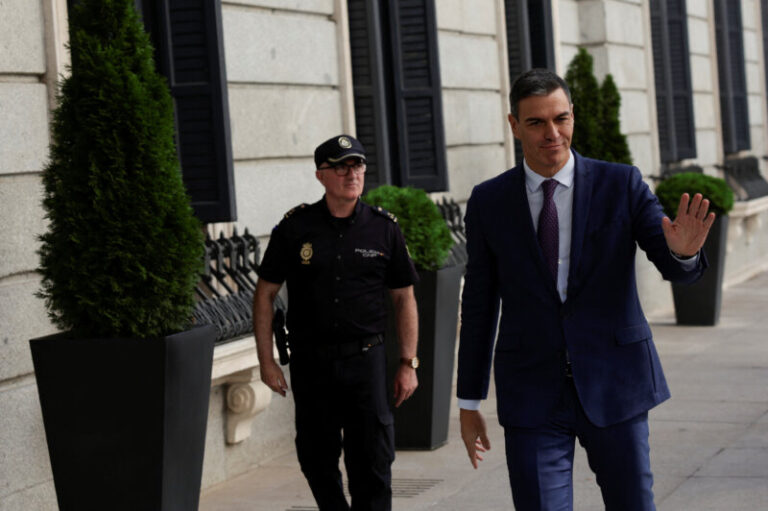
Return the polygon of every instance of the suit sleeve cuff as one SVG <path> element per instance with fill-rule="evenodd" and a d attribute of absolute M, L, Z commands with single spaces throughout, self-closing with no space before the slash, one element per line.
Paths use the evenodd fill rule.
<path fill-rule="evenodd" d="M 459 408 L 467 410 L 478 410 L 481 402 L 481 400 L 471 399 L 466 399 L 458 398 L 458 404 Z"/>
<path fill-rule="evenodd" d="M 674 259 L 680 263 L 683 266 L 684 270 L 692 270 L 696 268 L 699 263 L 700 255 L 700 251 L 693 256 L 686 258 L 682 258 L 670 250 L 670 253 Z"/>

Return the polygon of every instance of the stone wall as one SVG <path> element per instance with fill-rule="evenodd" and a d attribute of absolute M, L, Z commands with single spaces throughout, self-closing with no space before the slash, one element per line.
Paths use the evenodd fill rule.
<path fill-rule="evenodd" d="M 34 2 L 26 0 L 9 0 L 2 3 L 0 23 L 0 157 L 0 507 L 3 511 L 56 510 L 55 498 L 28 342 L 32 338 L 53 332 L 41 301 L 34 296 L 40 284 L 37 274 L 37 236 L 44 231 L 45 225 L 41 204 L 42 197 L 41 172 L 46 160 L 49 140 L 49 102 L 54 93 L 56 76 L 63 68 L 61 57 L 64 39 L 59 38 L 58 17 L 63 1 L 49 0 Z"/>
<path fill-rule="evenodd" d="M 722 161 L 723 153 L 722 137 L 720 127 L 719 88 L 717 70 L 717 59 L 712 50 L 715 46 L 714 17 L 710 3 L 705 1 L 687 1 L 690 61 L 693 96 L 694 120 L 696 135 L 697 163 L 710 173 L 714 173 L 714 166 Z"/>
<path fill-rule="evenodd" d="M 298 1 L 250 1 L 223 2 L 223 23 L 229 98 L 238 218 L 238 225 L 249 227 L 254 234 L 267 235 L 288 210 L 300 203 L 317 201 L 324 191 L 314 178 L 313 148 L 329 137 L 352 127 L 345 126 L 338 51 L 339 31 L 343 29 L 337 21 L 340 2 L 332 0 Z"/>
<path fill-rule="evenodd" d="M 66 0 L 4 0 L 0 22 L 0 271 L 0 511 L 56 510 L 55 498 L 27 340 L 53 332 L 41 301 L 33 295 L 40 285 L 36 272 L 38 236 L 44 229 L 40 174 L 47 158 L 50 110 L 55 93 L 55 82 L 66 62 Z M 299 203 L 316 201 L 324 191 L 314 177 L 313 147 L 333 134 L 354 130 L 345 0 L 222 0 L 222 14 L 239 226 L 264 239 L 286 211 Z M 463 203 L 474 185 L 514 165 L 512 139 L 507 122 L 509 82 L 502 0 L 439 0 L 436 5 L 450 196 Z M 658 175 L 659 161 L 647 1 L 635 0 L 553 0 L 556 64 L 561 75 L 580 45 L 593 53 L 598 79 L 611 72 L 622 94 L 621 122 L 637 165 L 645 175 Z M 233 385 L 246 384 L 260 393 L 253 352 L 243 353 L 249 364 L 216 379 L 211 395 L 203 484 L 207 489 L 293 447 L 293 410 L 291 398 L 271 397 L 249 423 L 250 436 L 237 443 L 228 442 L 233 411 L 226 399 Z M 717 175 L 722 151 L 713 21 L 710 0 L 687 0 L 698 157 L 690 163 L 702 165 L 708 173 Z M 768 206 L 762 202 L 738 206 L 732 219 L 725 283 L 735 282 L 768 267 Z M 753 154 L 760 157 L 766 152 L 766 107 L 759 2 L 747 0 L 742 4 Z M 672 310 L 671 291 L 641 252 L 637 264 L 639 290 L 644 309 L 651 314 Z"/>
<path fill-rule="evenodd" d="M 764 72 L 761 18 L 759 7 L 759 0 L 742 0 L 742 17 L 744 44 L 744 52 L 747 88 L 751 146 L 750 153 L 761 157 L 766 154 L 766 138 L 768 134 L 766 130 L 766 76 Z M 765 170 L 765 162 L 761 161 L 761 167 Z"/>
<path fill-rule="evenodd" d="M 454 0 L 437 3 L 438 42 L 440 55 L 440 67 L 443 92 L 443 107 L 450 195 L 458 201 L 467 201 L 473 186 L 510 168 L 513 164 L 511 138 L 507 121 L 509 82 L 506 66 L 506 38 L 503 23 L 503 0 Z"/>

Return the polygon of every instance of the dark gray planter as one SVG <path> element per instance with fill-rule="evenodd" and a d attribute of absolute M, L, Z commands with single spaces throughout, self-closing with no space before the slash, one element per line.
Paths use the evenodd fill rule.
<path fill-rule="evenodd" d="M 725 262 L 727 242 L 728 220 L 728 215 L 721 215 L 715 220 L 704 246 L 709 265 L 703 275 L 697 282 L 687 285 L 673 283 L 672 287 L 677 325 L 687 325 L 712 326 L 718 324 L 722 298 L 722 284 L 725 267 Z"/>
<path fill-rule="evenodd" d="M 30 343 L 57 498 L 60 511 L 193 511 L 198 509 L 210 388 L 215 328 L 202 326 L 160 339 L 72 339 L 63 334 L 34 339 Z"/>
<path fill-rule="evenodd" d="M 436 449 L 447 442 L 454 367 L 455 347 L 458 319 L 460 281 L 464 271 L 464 265 L 454 265 L 435 271 L 419 271 L 420 280 L 415 287 L 419 318 L 419 332 L 418 355 L 422 364 L 417 371 L 419 386 L 411 398 L 394 410 L 395 428 L 395 444 L 397 449 Z M 399 348 L 391 314 L 386 338 L 388 365 L 392 376 L 399 366 Z"/>

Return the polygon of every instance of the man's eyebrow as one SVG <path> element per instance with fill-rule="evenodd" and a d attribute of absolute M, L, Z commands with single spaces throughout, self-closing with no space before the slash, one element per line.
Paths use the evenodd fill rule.
<path fill-rule="evenodd" d="M 543 118 L 535 116 L 531 116 L 523 119 L 523 122 L 529 123 L 530 122 L 537 121 L 541 121 L 544 119 Z M 554 118 L 557 119 L 570 116 L 571 112 L 570 110 L 565 110 L 567 111 L 563 111 L 555 116 Z"/>

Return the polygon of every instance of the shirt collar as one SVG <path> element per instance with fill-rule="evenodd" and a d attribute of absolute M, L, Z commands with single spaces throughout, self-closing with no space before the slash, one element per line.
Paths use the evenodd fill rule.
<path fill-rule="evenodd" d="M 343 223 L 353 223 L 358 216 L 362 210 L 363 204 L 359 197 L 356 202 L 355 207 L 350 217 L 341 218 L 333 217 L 328 207 L 325 194 L 324 194 L 322 198 L 317 202 L 321 203 L 321 207 L 324 213 L 328 219 L 339 221 Z"/>
<path fill-rule="evenodd" d="M 569 150 L 569 158 L 565 165 L 551 178 L 568 188 L 573 184 L 575 164 L 573 153 Z M 547 178 L 543 177 L 532 170 L 524 158 L 523 163 L 526 186 L 529 192 L 535 192 Z"/>

